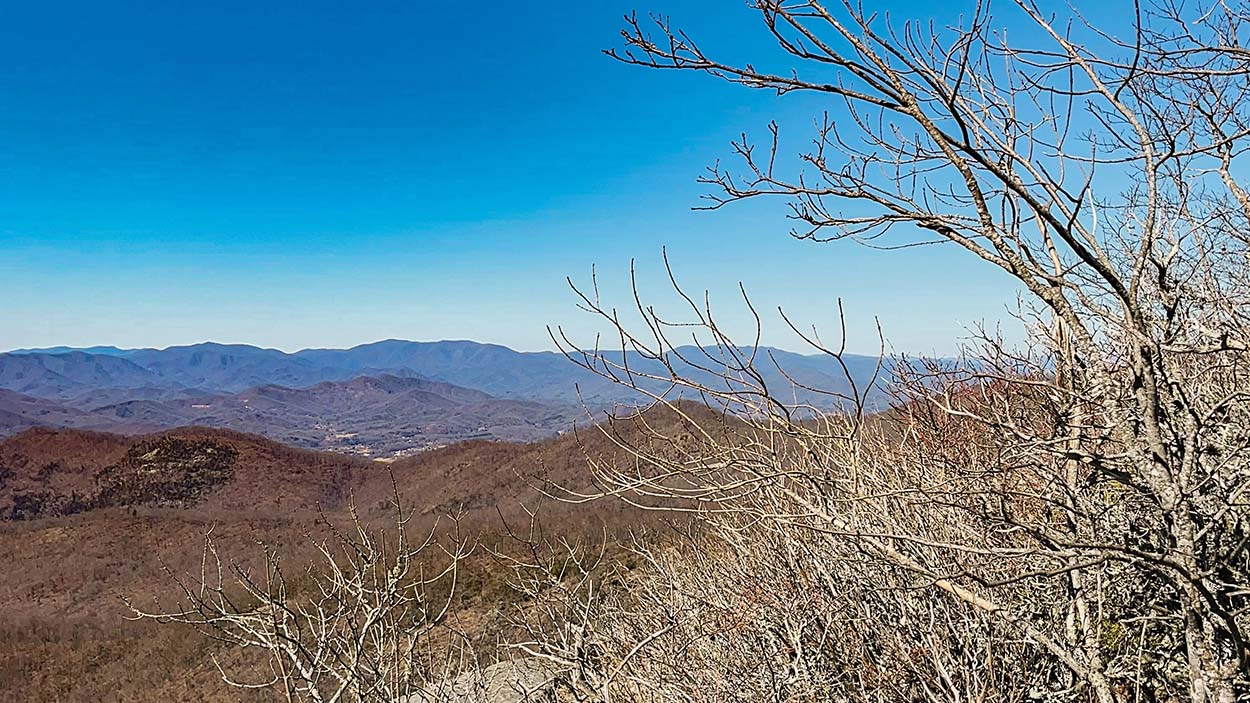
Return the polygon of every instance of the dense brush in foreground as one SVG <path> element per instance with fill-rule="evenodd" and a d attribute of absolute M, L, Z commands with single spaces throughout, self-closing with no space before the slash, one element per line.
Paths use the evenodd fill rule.
<path fill-rule="evenodd" d="M 683 402 L 589 429 L 581 445 L 616 444 L 622 451 L 582 456 L 593 482 L 582 490 L 549 489 L 570 503 L 620 501 L 667 516 L 668 527 L 641 529 L 628 536 L 579 538 L 515 519 L 504 537 L 473 545 L 451 529 L 413 534 L 408 523 L 345 525 L 315 541 L 312 557 L 293 561 L 268 551 L 263 566 L 239 567 L 210 544 L 207 572 L 178 573 L 184 596 L 178 609 L 141 614 L 184 623 L 268 657 L 224 672 L 239 684 L 282 683 L 268 691 L 291 700 L 324 700 L 346 690 L 348 701 L 548 700 L 689 701 L 1098 700 L 1088 663 L 1094 655 L 1114 700 L 1179 698 L 1189 685 L 1184 619 L 1175 583 L 1159 577 L 1149 541 L 1167 529 L 1157 505 L 1084 466 L 1071 473 L 1062 457 L 1023 452 L 1014 433 L 1047 436 L 1063 409 L 1041 378 L 936 387 L 930 376 L 918 396 L 885 416 L 842 415 L 790 421 L 776 415 L 728 415 Z M 477 558 L 493 564 L 491 584 L 480 581 Z"/>

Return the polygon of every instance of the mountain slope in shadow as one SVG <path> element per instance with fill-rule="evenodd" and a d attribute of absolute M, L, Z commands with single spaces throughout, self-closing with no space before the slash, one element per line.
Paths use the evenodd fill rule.
<path fill-rule="evenodd" d="M 83 410 L 46 400 L 0 390 L 0 436 L 36 426 L 80 428 L 132 433 L 192 425 L 226 428 L 260 435 L 292 445 L 381 458 L 391 458 L 466 439 L 495 439 L 509 441 L 530 441 L 557 434 L 585 415 L 580 409 L 526 401 L 495 398 L 482 392 L 426 379 L 386 375 L 323 383 L 300 389 L 268 384 L 236 393 L 126 400 Z"/>

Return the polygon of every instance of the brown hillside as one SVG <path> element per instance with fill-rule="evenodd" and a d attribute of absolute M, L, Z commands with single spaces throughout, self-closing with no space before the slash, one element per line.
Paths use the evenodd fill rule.
<path fill-rule="evenodd" d="M 626 446 L 641 446 L 660 455 L 675 454 L 674 443 L 693 440 L 684 420 L 670 411 L 655 409 L 647 413 L 645 425 L 635 419 L 618 419 L 608 423 L 580 427 L 554 438 L 525 444 L 476 441 L 461 443 L 425 452 L 390 464 L 405 504 L 429 515 L 463 512 L 468 521 L 491 530 L 500 526 L 500 517 L 510 522 L 529 519 L 523 507 L 536 510 L 547 527 L 563 531 L 582 532 L 588 529 L 632 527 L 661 518 L 661 513 L 645 513 L 618 500 L 579 502 L 575 494 L 586 494 L 598 491 L 590 465 L 630 466 L 634 460 Z M 706 407 L 683 406 L 683 410 L 713 433 L 728 434 L 736 424 L 710 412 Z M 358 490 L 360 506 L 374 507 L 389 495 L 390 486 L 378 481 L 364 482 Z"/>
<path fill-rule="evenodd" d="M 331 515 L 342 510 L 354 484 L 385 474 L 383 465 L 358 459 L 290 448 L 255 436 L 214 429 L 186 428 L 157 434 L 134 437 L 70 430 L 33 429 L 0 442 L 0 464 L 7 479 L 0 481 L 0 514 L 11 514 L 15 497 L 36 493 L 55 497 L 41 502 L 48 511 L 28 511 L 18 519 L 0 520 L 0 551 L 5 578 L 0 579 L 0 691 L 13 701 L 249 701 L 221 684 L 209 656 L 219 648 L 186 631 L 127 621 L 123 595 L 142 603 L 175 601 L 178 594 L 170 575 L 198 573 L 204 539 L 210 529 L 223 554 L 256 564 L 263 543 L 281 551 L 295 568 L 310 561 L 311 547 L 305 534 L 318 532 L 316 509 L 323 505 Z"/>
<path fill-rule="evenodd" d="M 0 691 L 21 691 L 7 700 L 54 701 L 227 701 L 268 699 L 242 697 L 219 682 L 209 655 L 221 650 L 184 630 L 127 622 L 122 599 L 175 601 L 177 594 L 168 574 L 198 573 L 204 536 L 210 529 L 223 554 L 255 563 L 263 543 L 277 548 L 297 571 L 312 558 L 306 535 L 319 533 L 316 509 L 321 505 L 331 520 L 343 520 L 350 495 L 368 520 L 383 520 L 392 491 L 392 471 L 405 504 L 430 521 L 449 512 L 464 512 L 464 528 L 488 542 L 501 532 L 500 514 L 512 523 L 526 519 L 520 505 L 538 506 L 548 534 L 625 530 L 655 519 L 613 500 L 577 505 L 546 500 L 535 488 L 547 482 L 579 489 L 589 486 L 586 455 L 609 461 L 626 457 L 597 427 L 532 444 L 472 441 L 430 451 L 390 465 L 287 447 L 256 436 L 216 429 L 186 428 L 136 437 L 70 430 L 32 429 L 0 442 L 0 463 L 9 475 L 0 487 L 0 510 L 11 509 L 15 493 L 46 492 L 80 500 L 74 509 L 0 521 L 0 548 L 5 576 L 0 582 Z M 477 556 L 464 580 L 479 592 L 463 594 L 473 621 L 490 627 L 503 579 L 484 554 Z M 634 423 L 622 422 L 621 433 L 634 441 L 644 438 Z M 650 421 L 674 430 L 674 418 L 657 416 Z"/>
<path fill-rule="evenodd" d="M 135 506 L 193 507 L 210 513 L 223 510 L 249 512 L 304 511 L 342 506 L 351 489 L 377 466 L 364 460 L 291 448 L 257 436 L 217 429 L 185 428 L 155 434 L 132 437 L 75 430 L 55 430 L 35 428 L 0 442 L 0 519 L 28 519 L 84 512 L 101 508 Z"/>

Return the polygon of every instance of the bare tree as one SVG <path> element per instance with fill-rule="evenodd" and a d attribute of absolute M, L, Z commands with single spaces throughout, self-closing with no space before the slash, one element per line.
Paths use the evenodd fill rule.
<path fill-rule="evenodd" d="M 1027 294 L 1031 344 L 1020 350 L 986 334 L 962 365 L 890 361 L 902 404 L 888 429 L 865 413 L 862 391 L 851 384 L 847 412 L 833 417 L 796 401 L 792 388 L 768 388 L 755 345 L 739 346 L 716 323 L 709 304 L 686 295 L 689 317 L 675 322 L 637 301 L 643 327 L 633 330 L 593 289 L 579 293 L 586 308 L 612 326 L 622 346 L 668 371 L 643 373 L 628 358 L 554 336 L 575 362 L 648 395 L 683 422 L 657 427 L 646 446 L 605 425 L 635 459 L 631 464 L 595 467 L 602 491 L 569 499 L 617 495 L 649 508 L 683 504 L 711 535 L 701 549 L 714 566 L 679 566 L 648 551 L 653 580 L 629 587 L 635 606 L 609 604 L 597 627 L 613 633 L 573 657 L 587 690 L 604 699 L 670 683 L 644 653 L 709 640 L 681 624 L 686 603 L 715 603 L 746 582 L 735 565 L 754 562 L 774 570 L 774 584 L 815 582 L 827 570 L 820 632 L 851 636 L 834 621 L 866 602 L 876 626 L 933 627 L 961 646 L 948 658 L 926 664 L 916 686 L 929 698 L 1013 699 L 1021 695 L 1122 700 L 1232 701 L 1250 694 L 1250 646 L 1247 642 L 1248 516 L 1247 311 L 1250 198 L 1240 180 L 1249 126 L 1250 51 L 1241 40 L 1248 17 L 1244 4 L 1230 2 L 1125 4 L 1123 27 L 1094 26 L 1074 11 L 1057 17 L 1029 0 L 1002 3 L 1002 14 L 980 1 L 954 26 L 892 21 L 853 3 L 752 1 L 788 67 L 773 71 L 719 57 L 658 16 L 650 26 L 630 15 L 616 59 L 645 67 L 698 72 L 748 88 L 821 94 L 836 104 L 839 116 L 819 115 L 811 148 L 788 160 L 775 124 L 762 148 L 744 138 L 733 146 L 743 170 L 714 166 L 706 177 L 713 209 L 751 198 L 783 197 L 803 239 L 890 248 L 931 242 L 960 247 L 1013 277 Z M 909 632 L 861 648 L 858 659 L 896 677 L 803 693 L 808 697 L 877 699 L 917 666 L 905 643 L 921 636 Z M 708 419 L 673 398 L 696 397 L 735 419 L 710 432 Z M 992 652 L 1004 653 L 1016 678 L 977 675 Z M 697 595 L 697 569 L 729 579 L 713 594 Z M 769 652 L 816 651 L 777 638 Z M 843 351 L 811 335 L 812 345 L 838 359 Z M 679 349 L 693 328 L 704 353 Z M 681 696 L 700 701 L 706 686 L 690 686 Z M 772 563 L 789 554 L 812 554 L 808 561 Z M 784 620 L 786 602 L 768 610 Z M 648 583 L 668 584 L 662 599 Z"/>
<path fill-rule="evenodd" d="M 242 689 L 265 689 L 278 694 L 283 700 L 344 703 L 471 700 L 475 691 L 471 683 L 457 683 L 458 676 L 478 670 L 472 645 L 450 618 L 460 565 L 472 546 L 454 530 L 442 535 L 436 527 L 416 542 L 407 535 L 409 518 L 396 503 L 396 519 L 386 530 L 369 529 L 352 508 L 346 532 L 329 519 L 322 519 L 328 538 L 309 538 L 319 559 L 290 571 L 277 551 L 266 546 L 259 566 L 222 558 L 210 532 L 206 537 L 200 574 L 190 577 L 170 573 L 182 596 L 176 608 L 149 609 L 127 602 L 136 618 L 191 626 L 205 636 L 239 650 L 258 650 L 267 661 L 267 672 L 246 666 L 232 672 L 213 658 L 226 684 Z"/>

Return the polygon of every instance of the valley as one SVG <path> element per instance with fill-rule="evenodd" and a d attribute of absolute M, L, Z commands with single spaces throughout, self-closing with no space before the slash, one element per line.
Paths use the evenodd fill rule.
<path fill-rule="evenodd" d="M 471 438 L 523 443 L 553 436 L 597 419 L 619 407 L 645 404 L 648 398 L 552 352 L 518 352 L 502 346 L 463 341 L 421 342 L 391 340 L 345 349 L 311 349 L 293 353 L 250 346 L 207 343 L 159 350 L 106 347 L 18 350 L 0 355 L 0 438 L 33 427 L 70 428 L 136 434 L 189 426 L 221 428 L 256 434 L 293 446 L 389 460 Z M 806 390 L 817 387 L 847 394 L 855 383 L 874 404 L 885 405 L 884 382 L 875 357 L 845 355 L 846 371 L 830 357 L 769 350 L 758 367 L 770 388 L 789 388 L 796 402 L 828 408 L 842 401 L 838 396 Z M 631 351 L 618 362 L 643 377 L 639 385 L 649 393 L 672 395 L 664 379 L 671 373 L 665 365 Z M 700 368 L 725 351 L 683 347 L 669 363 L 695 380 L 711 376 Z"/>

